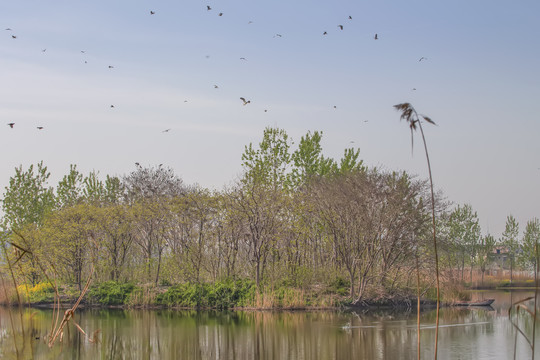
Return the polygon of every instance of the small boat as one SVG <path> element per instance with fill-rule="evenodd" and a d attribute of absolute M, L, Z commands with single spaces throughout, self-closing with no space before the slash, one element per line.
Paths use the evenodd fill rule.
<path fill-rule="evenodd" d="M 496 300 L 494 299 L 484 299 L 486 300 L 467 301 L 463 301 L 452 303 L 451 306 L 489 306 Z"/>

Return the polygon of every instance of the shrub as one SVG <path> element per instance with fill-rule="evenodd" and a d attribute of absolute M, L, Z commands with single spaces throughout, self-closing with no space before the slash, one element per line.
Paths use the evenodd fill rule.
<path fill-rule="evenodd" d="M 54 295 L 55 293 L 53 285 L 47 282 L 41 282 L 32 287 L 28 285 L 19 285 L 17 288 L 19 293 L 24 301 L 31 303 L 51 302 L 54 301 Z"/>
<path fill-rule="evenodd" d="M 91 300 L 104 305 L 120 305 L 124 304 L 126 300 L 131 293 L 134 289 L 134 285 L 131 283 L 120 283 L 113 281 L 108 281 L 99 284 L 93 287 L 89 290 L 88 295 Z"/>
<path fill-rule="evenodd" d="M 157 304 L 172 306 L 226 309 L 239 306 L 244 306 L 249 298 L 254 296 L 255 290 L 255 286 L 253 282 L 248 280 L 227 280 L 214 283 L 192 284 L 181 284 L 170 287 L 166 292 L 158 295 L 156 299 Z"/>

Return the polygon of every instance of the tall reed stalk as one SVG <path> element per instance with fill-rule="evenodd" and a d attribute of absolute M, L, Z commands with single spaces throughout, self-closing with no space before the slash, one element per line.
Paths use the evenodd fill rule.
<path fill-rule="evenodd" d="M 425 151 L 428 169 L 430 183 L 432 215 L 433 239 L 433 245 L 435 261 L 436 283 L 437 302 L 436 307 L 436 321 L 435 336 L 434 359 L 437 360 L 438 344 L 439 321 L 440 303 L 440 293 L 439 270 L 439 266 L 437 246 L 436 231 L 435 206 L 435 200 L 433 182 L 429 156 L 426 142 L 422 126 L 421 118 L 426 122 L 435 125 L 435 123 L 428 117 L 423 115 L 419 115 L 410 103 L 402 103 L 393 106 L 396 110 L 401 112 L 400 120 L 404 120 L 408 123 L 411 133 L 411 149 L 413 146 L 413 133 L 418 128 L 420 129 Z M 418 338 L 420 335 L 418 332 Z"/>

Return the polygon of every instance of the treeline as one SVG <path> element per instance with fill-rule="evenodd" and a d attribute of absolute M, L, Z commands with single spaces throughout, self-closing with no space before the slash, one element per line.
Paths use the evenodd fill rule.
<path fill-rule="evenodd" d="M 280 290 L 287 297 L 286 289 L 297 289 L 306 300 L 326 294 L 340 296 L 355 304 L 365 301 L 412 298 L 418 285 L 424 296 L 433 296 L 433 267 L 428 183 L 403 172 L 390 172 L 365 166 L 359 158 L 359 149 L 349 148 L 339 160 L 323 157 L 321 144 L 322 132 L 310 132 L 303 136 L 294 152 L 288 134 L 282 129 L 267 128 L 259 145 L 249 144 L 242 155 L 243 174 L 234 184 L 219 191 L 213 191 L 194 185 L 186 185 L 170 168 L 137 166 L 133 172 L 121 177 L 107 176 L 101 180 L 95 171 L 84 177 L 74 164 L 55 188 L 48 186 L 50 174 L 42 162 L 27 168 L 17 167 L 2 198 L 2 222 L 3 278 L 28 287 L 51 282 L 81 290 L 92 272 L 94 288 L 126 284 L 122 289 L 174 286 L 156 298 L 170 305 L 178 298 L 177 303 L 198 304 L 178 289 L 190 289 L 193 296 L 205 291 L 218 300 L 226 295 L 232 299 Z M 477 222 L 471 226 L 466 221 L 475 221 L 476 214 L 467 206 L 448 212 L 449 205 L 439 193 L 437 200 L 439 235 L 446 280 L 458 279 L 468 264 L 485 269 L 492 238 L 481 236 Z"/>

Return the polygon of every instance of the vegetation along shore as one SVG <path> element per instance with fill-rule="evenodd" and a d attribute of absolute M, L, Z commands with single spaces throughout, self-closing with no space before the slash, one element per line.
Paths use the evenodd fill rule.
<path fill-rule="evenodd" d="M 55 187 L 49 185 L 50 173 L 44 163 L 17 168 L 2 196 L 1 271 L 2 289 L 0 299 L 4 304 L 35 304 L 74 303 L 82 295 L 81 304 L 125 307 L 242 308 L 264 309 L 329 308 L 348 306 L 415 306 L 418 291 L 425 304 L 437 299 L 431 211 L 435 213 L 442 302 L 467 299 L 465 289 L 495 286 L 533 286 L 532 278 L 536 264 L 535 244 L 540 236 L 539 219 L 530 220 L 521 234 L 516 219 L 509 215 L 504 233 L 498 239 L 489 234 L 482 236 L 476 212 L 468 204 L 454 205 L 440 192 L 435 193 L 433 210 L 429 181 L 404 172 L 395 172 L 364 166 L 358 149 L 346 148 L 340 160 L 323 156 L 320 131 L 308 132 L 295 147 L 284 129 L 268 127 L 259 143 L 246 145 L 242 158 L 243 173 L 231 184 L 218 191 L 185 184 L 172 170 L 162 165 L 146 167 L 137 163 L 131 173 L 119 176 L 80 173 L 75 164 Z"/>

